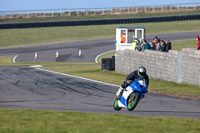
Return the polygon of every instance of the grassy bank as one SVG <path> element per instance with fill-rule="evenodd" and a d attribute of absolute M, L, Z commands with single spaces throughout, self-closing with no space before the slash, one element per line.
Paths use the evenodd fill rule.
<path fill-rule="evenodd" d="M 196 14 L 200 13 L 200 10 L 195 10 L 193 11 L 188 11 L 174 12 L 158 13 L 146 13 L 130 14 L 120 14 L 104 15 L 100 15 L 84 16 L 70 16 L 60 17 L 62 16 L 54 17 L 48 17 L 44 18 L 42 17 L 38 18 L 34 17 L 28 18 L 21 18 L 5 19 L 6 20 L 1 19 L 0 22 L 1 23 L 11 23 L 28 22 L 35 22 L 52 21 L 65 21 L 80 20 L 97 19 L 106 19 L 123 18 L 128 18 L 145 17 L 162 16 L 179 15 L 192 14 Z"/>
<path fill-rule="evenodd" d="M 110 133 L 114 133 L 129 132 L 131 131 L 144 133 L 148 132 L 149 133 L 161 133 L 159 132 L 166 133 L 170 132 L 183 133 L 198 133 L 200 130 L 199 126 L 200 120 L 198 119 L 173 118 L 167 117 L 142 117 L 129 115 L 113 114 L 84 113 L 74 112 L 47 111 L 35 110 L 23 110 L 19 109 L 19 110 L 15 109 L 11 110 L 7 109 L 0 109 L 0 117 L 1 115 L 0 124 L 0 132 L 5 133 L 65 133 L 103 133 L 101 132 Z"/>
<path fill-rule="evenodd" d="M 169 33 L 178 32 L 182 32 L 195 31 L 200 30 L 200 20 L 197 20 L 193 21 L 183 21 L 173 22 L 151 23 L 130 24 L 116 25 L 106 25 L 90 26 L 86 26 L 64 27 L 59 27 L 43 28 L 21 29 L 14 29 L 0 30 L 0 48 L 5 47 L 23 46 L 32 45 L 42 44 L 53 43 L 65 42 L 81 40 L 99 39 L 102 38 L 114 38 L 115 36 L 115 28 L 118 26 L 128 26 L 141 27 L 145 27 L 148 35 L 149 34 Z"/>

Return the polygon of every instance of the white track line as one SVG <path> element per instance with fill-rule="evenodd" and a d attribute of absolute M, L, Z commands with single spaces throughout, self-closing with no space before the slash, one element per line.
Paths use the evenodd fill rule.
<path fill-rule="evenodd" d="M 66 76 L 76 78 L 90 81 L 98 83 L 112 86 L 119 87 L 121 86 L 113 84 L 110 83 L 106 83 L 104 82 L 91 79 L 81 77 L 67 74 L 53 71 L 48 70 L 39 68 L 35 68 L 38 70 L 48 72 L 55 74 Z"/>
<path fill-rule="evenodd" d="M 99 54 L 97 57 L 96 55 L 95 62 L 98 63 L 98 59 L 101 55 L 106 54 L 110 52 L 112 52 L 116 50 L 112 50 Z"/>
<path fill-rule="evenodd" d="M 16 61 L 15 61 L 18 56 L 17 54 L 13 59 L 13 63 L 16 63 Z"/>

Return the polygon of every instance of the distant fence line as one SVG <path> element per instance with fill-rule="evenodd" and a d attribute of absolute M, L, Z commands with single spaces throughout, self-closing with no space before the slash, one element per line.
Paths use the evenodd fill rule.
<path fill-rule="evenodd" d="M 147 13 L 157 13 L 172 12 L 177 11 L 175 12 L 183 11 L 196 10 L 200 10 L 200 2 L 198 3 L 185 3 L 181 4 L 161 5 L 148 6 L 128 7 L 124 7 L 118 8 L 120 7 L 101 8 L 80 8 L 74 9 L 76 8 L 70 9 L 54 9 L 34 10 L 27 10 L 7 11 L 0 11 L 0 19 L 4 19 L 23 18 L 42 17 L 46 17 L 71 16 L 92 16 L 99 15 L 118 14 L 128 14 Z"/>
<path fill-rule="evenodd" d="M 194 15 L 184 15 L 168 16 L 154 17 L 140 18 L 136 18 L 118 19 L 111 19 L 93 20 L 88 20 L 70 21 L 63 21 L 45 22 L 39 22 L 21 23 L 16 23 L 0 24 L 0 29 L 5 29 L 22 28 L 33 28 L 48 27 L 52 27 L 69 26 L 77 26 L 94 25 L 100 25 L 117 24 L 124 24 L 137 23 L 162 22 L 178 21 L 193 20 L 200 20 L 200 14 L 196 14 Z"/>

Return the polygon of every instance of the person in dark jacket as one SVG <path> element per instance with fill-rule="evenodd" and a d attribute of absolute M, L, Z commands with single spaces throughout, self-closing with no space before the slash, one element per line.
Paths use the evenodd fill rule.
<path fill-rule="evenodd" d="M 167 53 L 170 49 L 171 51 L 171 43 L 168 39 L 168 41 L 166 41 L 166 51 Z"/>
<path fill-rule="evenodd" d="M 196 38 L 197 42 L 197 50 L 200 50 L 200 40 L 199 36 L 194 37 Z"/>
<path fill-rule="evenodd" d="M 145 80 L 146 85 L 148 86 L 149 84 L 149 78 L 146 72 L 146 68 L 142 66 L 141 66 L 138 68 L 139 69 L 134 71 L 128 75 L 125 81 L 123 81 L 123 82 L 117 93 L 118 99 L 120 99 L 123 92 L 127 86 L 129 86 L 130 83 L 136 79 L 144 78 Z"/>
<path fill-rule="evenodd" d="M 165 41 L 162 40 L 161 42 L 160 49 L 161 52 L 166 52 L 166 45 Z"/>

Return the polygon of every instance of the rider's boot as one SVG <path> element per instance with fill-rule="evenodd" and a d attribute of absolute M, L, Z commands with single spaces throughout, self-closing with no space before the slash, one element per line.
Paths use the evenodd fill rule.
<path fill-rule="evenodd" d="M 117 98 L 115 99 L 119 100 L 121 97 L 124 91 L 125 90 L 121 87 L 120 87 L 117 92 L 117 94 L 116 92 Z"/>

